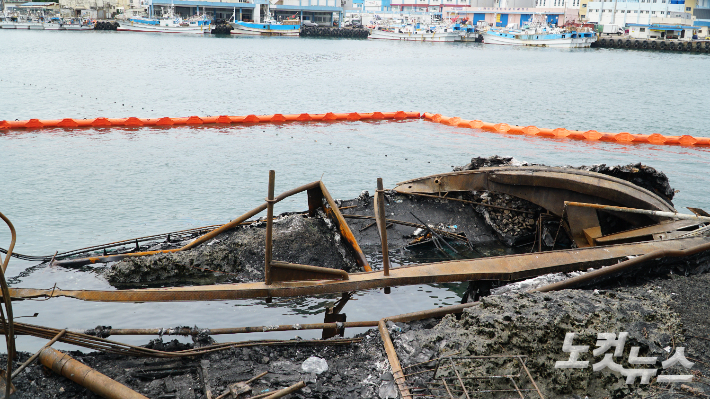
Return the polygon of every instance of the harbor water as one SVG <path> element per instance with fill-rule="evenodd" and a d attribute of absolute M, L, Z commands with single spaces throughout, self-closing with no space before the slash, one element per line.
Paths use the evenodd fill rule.
<path fill-rule="evenodd" d="M 0 120 L 118 117 L 141 117 L 395 111 L 431 112 L 468 119 L 552 128 L 709 137 L 710 115 L 703 103 L 710 57 L 705 54 L 644 52 L 615 49 L 573 49 L 522 48 L 465 43 L 422 43 L 386 41 L 168 35 L 134 33 L 0 30 Z M 508 155 L 522 161 L 552 165 L 623 164 L 641 162 L 665 172 L 676 190 L 675 207 L 681 212 L 688 206 L 710 209 L 709 184 L 710 149 L 675 146 L 638 145 L 513 136 L 442 125 L 422 120 L 241 125 L 163 128 L 108 128 L 61 130 L 0 131 L 0 210 L 12 220 L 18 232 L 17 253 L 43 255 L 135 237 L 227 222 L 264 201 L 268 169 L 275 169 L 277 193 L 322 178 L 334 198 L 354 198 L 363 190 L 374 192 L 377 177 L 383 177 L 386 187 L 407 179 L 451 170 L 477 156 Z M 15 316 L 32 316 L 18 321 L 61 328 L 92 328 L 99 325 L 127 328 L 194 326 L 206 328 L 321 322 L 323 308 L 338 299 L 334 296 L 290 299 L 172 303 L 100 303 L 61 298 L 15 302 Z M 465 287 L 461 284 L 397 287 L 387 296 L 380 290 L 362 291 L 343 309 L 351 322 L 457 303 Z M 12 259 L 6 275 L 15 288 L 112 289 L 90 269 L 72 270 L 49 267 Z M 276 213 L 307 209 L 305 194 L 278 203 Z M 265 338 L 293 338 L 293 332 L 217 337 L 220 341 Z M 19 349 L 34 351 L 44 341 L 25 337 L 18 340 Z M 0 230 L 0 247 L 6 248 L 11 240 L 4 226 Z M 145 344 L 147 337 L 116 337 L 123 342 Z M 298 331 L 301 337 L 317 337 L 319 332 Z"/>

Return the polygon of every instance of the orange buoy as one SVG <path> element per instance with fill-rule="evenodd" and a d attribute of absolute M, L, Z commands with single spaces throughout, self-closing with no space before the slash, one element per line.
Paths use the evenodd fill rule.
<path fill-rule="evenodd" d="M 260 118 L 255 115 L 251 114 L 249 115 L 248 115 L 241 120 L 242 123 L 258 123 L 261 121 Z"/>

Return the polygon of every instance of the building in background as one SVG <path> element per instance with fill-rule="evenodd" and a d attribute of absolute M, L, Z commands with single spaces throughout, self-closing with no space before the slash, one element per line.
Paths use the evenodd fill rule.
<path fill-rule="evenodd" d="M 589 1 L 586 5 L 585 21 L 605 25 L 610 24 L 624 27 L 628 24 L 646 24 L 683 25 L 693 25 L 693 12 L 696 0 L 608 0 L 604 1 Z"/>
<path fill-rule="evenodd" d="M 579 14 L 580 0 L 465 0 L 471 4 L 459 6 L 451 6 L 447 5 L 443 8 L 444 18 L 455 15 L 461 18 L 467 18 L 474 24 L 482 23 L 500 27 L 512 25 L 521 26 L 532 20 L 534 14 L 542 15 L 552 25 L 563 25 L 569 22 L 576 22 L 580 20 Z"/>
<path fill-rule="evenodd" d="M 693 14 L 696 19 L 694 22 L 694 26 L 696 26 L 699 30 L 699 34 L 700 38 L 710 37 L 710 0 L 698 0 L 693 10 Z"/>
<path fill-rule="evenodd" d="M 230 20 L 233 16 L 238 20 L 247 21 L 263 21 L 270 17 L 278 20 L 282 20 L 295 17 L 305 21 L 315 22 L 322 26 L 331 26 L 336 19 L 341 20 L 340 16 L 343 11 L 341 0 L 259 0 L 225 1 L 216 2 L 212 1 L 190 0 L 149 0 L 148 11 L 154 15 L 160 15 L 161 11 L 174 7 L 176 13 L 185 18 L 199 14 L 205 14 L 214 19 Z"/>

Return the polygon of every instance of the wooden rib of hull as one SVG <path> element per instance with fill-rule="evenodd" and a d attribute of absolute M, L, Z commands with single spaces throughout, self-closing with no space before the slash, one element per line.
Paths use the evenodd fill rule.
<path fill-rule="evenodd" d="M 279 297 L 290 297 L 344 292 L 394 286 L 479 280 L 491 280 L 514 281 L 554 272 L 565 272 L 586 270 L 591 267 L 598 267 L 611 265 L 626 257 L 646 254 L 656 250 L 681 250 L 710 242 L 708 237 L 667 240 L 567 250 L 443 262 L 402 267 L 390 270 L 390 277 L 384 276 L 382 271 L 349 274 L 349 280 L 332 280 L 285 282 L 266 285 L 262 282 L 186 287 L 158 288 L 109 291 L 11 288 L 10 293 L 13 299 L 62 296 L 91 301 L 122 302 L 143 302 L 221 300 Z"/>

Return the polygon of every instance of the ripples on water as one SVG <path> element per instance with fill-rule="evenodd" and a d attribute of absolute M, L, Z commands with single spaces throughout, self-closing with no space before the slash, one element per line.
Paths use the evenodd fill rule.
<path fill-rule="evenodd" d="M 696 101 L 705 93 L 696 72 L 709 69 L 708 55 L 611 50 L 568 50 L 512 48 L 473 44 L 412 43 L 284 38 L 223 38 L 99 32 L 44 32 L 0 30 L 0 71 L 15 71 L 1 76 L 0 119 L 87 117 L 151 117 L 196 115 L 415 110 L 494 122 L 617 132 L 705 135 L 710 117 Z M 389 187 L 402 180 L 445 171 L 469 161 L 472 156 L 509 155 L 525 161 L 550 165 L 642 162 L 666 172 L 677 190 L 676 207 L 695 206 L 708 208 L 708 149 L 584 142 L 500 135 L 417 120 L 396 122 L 303 123 L 277 125 L 23 131 L 0 133 L 0 208 L 18 229 L 17 252 L 40 255 L 150 234 L 226 222 L 260 203 L 265 196 L 267 171 L 275 168 L 277 193 L 322 177 L 333 196 L 352 199 L 365 189 L 373 193 L 377 176 Z M 16 315 L 40 314 L 37 318 L 19 320 L 54 327 L 87 328 L 102 324 L 120 328 L 189 325 L 219 327 L 323 321 L 317 310 L 336 300 L 333 296 L 278 300 L 269 305 L 259 301 L 139 304 L 90 303 L 64 298 L 16 303 Z M 362 292 L 345 308 L 350 320 L 370 319 L 458 302 L 462 286 L 455 284 L 394 288 L 389 296 L 378 290 Z M 109 289 L 106 283 L 90 274 L 42 267 L 23 277 L 14 286 Z M 276 212 L 306 209 L 304 194 L 277 204 Z M 32 264 L 12 259 L 7 276 L 14 277 Z M 21 339 L 20 348 L 34 351 L 41 340 Z M 144 343 L 146 337 L 121 337 L 125 342 Z M 1 228 L 0 246 L 6 247 L 10 236 Z M 294 334 L 286 332 L 267 336 L 289 338 Z M 255 334 L 221 339 L 253 339 Z M 319 336 L 318 332 L 302 332 L 303 337 Z"/>

